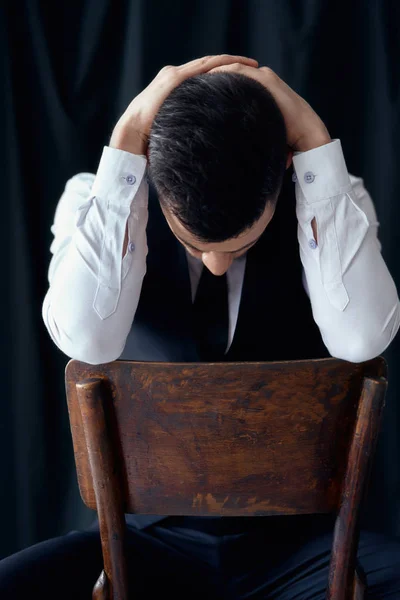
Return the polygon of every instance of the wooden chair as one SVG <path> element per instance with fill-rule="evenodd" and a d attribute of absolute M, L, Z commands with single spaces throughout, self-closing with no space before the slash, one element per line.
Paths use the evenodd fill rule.
<path fill-rule="evenodd" d="M 93 599 L 128 600 L 127 573 L 124 555 L 125 513 L 242 516 L 313 513 L 336 513 L 327 595 L 328 600 L 361 600 L 367 585 L 357 568 L 358 524 L 359 511 L 368 483 L 372 459 L 379 431 L 387 383 L 387 364 L 381 356 L 370 361 L 356 364 L 331 358 L 288 362 L 178 363 L 119 361 L 96 366 L 73 360 L 66 366 L 66 391 L 80 493 L 85 504 L 98 512 L 104 568 L 93 590 Z"/>

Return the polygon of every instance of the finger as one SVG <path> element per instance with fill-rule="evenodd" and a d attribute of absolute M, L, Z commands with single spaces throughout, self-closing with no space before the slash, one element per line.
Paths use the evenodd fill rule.
<path fill-rule="evenodd" d="M 179 68 L 187 68 L 207 65 L 208 68 L 212 68 L 220 64 L 229 64 L 235 62 L 258 63 L 258 61 L 252 58 L 236 55 L 223 54 L 219 55 L 211 55 L 203 57 L 198 58 L 184 64 Z"/>
<path fill-rule="evenodd" d="M 194 75 L 207 72 L 216 67 L 230 65 L 236 63 L 256 67 L 258 66 L 258 61 L 252 58 L 225 54 L 223 55 L 209 56 L 197 59 L 196 59 L 177 68 L 187 77 L 189 74 Z"/>
<path fill-rule="evenodd" d="M 241 63 L 236 63 L 219 66 L 215 67 L 209 71 L 210 73 L 215 72 L 221 72 L 226 71 L 233 72 L 237 72 L 254 77 L 260 74 L 258 68 L 253 66 Z"/>

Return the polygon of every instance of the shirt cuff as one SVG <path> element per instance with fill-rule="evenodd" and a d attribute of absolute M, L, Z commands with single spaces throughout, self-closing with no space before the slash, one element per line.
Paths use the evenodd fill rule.
<path fill-rule="evenodd" d="M 343 281 L 343 266 L 351 261 L 362 242 L 368 230 L 368 219 L 355 203 L 354 192 L 343 154 L 341 143 L 338 138 L 327 144 L 304 152 L 295 152 L 293 156 L 294 171 L 293 178 L 296 183 L 296 212 L 299 224 L 298 231 L 301 258 L 306 274 L 308 270 L 318 269 L 323 286 L 331 304 L 340 311 L 344 311 L 349 302 L 349 297 Z M 314 217 L 317 222 L 318 243 L 314 240 L 311 224 Z"/>
<path fill-rule="evenodd" d="M 343 153 L 340 139 L 335 139 L 329 143 L 319 147 L 303 152 L 294 152 L 293 157 L 293 165 L 294 171 L 293 180 L 299 184 L 297 199 L 300 202 L 311 204 L 345 193 L 352 189 L 351 183 Z"/>
<path fill-rule="evenodd" d="M 97 204 L 97 221 L 104 224 L 103 235 L 100 245 L 101 249 L 99 260 L 98 277 L 98 285 L 93 304 L 94 309 L 103 320 L 115 312 L 118 303 L 122 282 L 122 277 L 126 275 L 128 265 L 123 263 L 122 253 L 127 221 L 131 213 L 134 227 L 138 236 L 143 240 L 145 226 L 147 222 L 148 196 L 144 187 L 143 178 L 146 172 L 147 160 L 145 156 L 132 154 L 123 150 L 104 146 L 102 155 L 94 182 L 91 191 L 91 201 Z M 136 254 L 142 255 L 142 249 L 147 245 L 137 242 Z M 132 260 L 131 253 L 129 257 L 129 265 Z"/>
<path fill-rule="evenodd" d="M 136 194 L 147 168 L 147 158 L 143 155 L 136 155 L 120 149 L 104 146 L 96 176 L 92 188 L 92 196 L 106 197 L 111 201 L 121 206 L 130 206 L 132 199 Z M 137 199 L 143 201 L 148 199 L 142 196 Z"/>

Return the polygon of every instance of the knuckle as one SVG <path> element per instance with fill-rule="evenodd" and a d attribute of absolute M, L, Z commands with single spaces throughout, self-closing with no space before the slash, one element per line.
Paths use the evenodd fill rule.
<path fill-rule="evenodd" d="M 265 73 L 271 76 L 275 76 L 276 75 L 275 73 L 271 68 L 267 66 L 262 66 L 264 67 L 260 67 L 260 71 L 261 70 Z"/>
<path fill-rule="evenodd" d="M 160 72 L 160 74 L 163 80 L 170 81 L 174 81 L 178 79 L 179 69 L 178 67 L 171 65 L 167 65 L 167 66 L 163 68 Z"/>
<path fill-rule="evenodd" d="M 172 65 L 167 65 L 163 67 L 160 71 L 160 73 L 164 73 L 170 71 L 171 71 L 176 68 Z"/>

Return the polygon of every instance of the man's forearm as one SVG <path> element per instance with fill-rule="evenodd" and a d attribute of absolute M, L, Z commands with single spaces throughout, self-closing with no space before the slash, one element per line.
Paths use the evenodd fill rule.
<path fill-rule="evenodd" d="M 314 318 L 321 332 L 324 342 L 332 356 L 353 362 L 360 362 L 377 356 L 390 344 L 399 327 L 400 319 L 399 301 L 395 285 L 381 254 L 377 231 L 378 224 L 373 203 L 360 178 L 348 175 L 339 139 L 324 144 L 320 138 L 311 142 L 312 148 L 305 144 L 302 148 L 310 148 L 293 155 L 293 162 L 297 177 L 296 192 L 296 208 L 299 225 L 299 238 L 300 254 L 306 277 Z M 314 220 L 321 224 L 317 244 L 315 231 L 311 224 Z"/>
<path fill-rule="evenodd" d="M 91 364 L 113 361 L 121 354 L 132 323 L 139 300 L 143 278 L 146 271 L 146 229 L 148 214 L 148 186 L 143 177 L 146 165 L 143 159 L 105 147 L 96 176 L 75 177 L 67 184 L 67 188 L 57 208 L 53 229 L 55 236 L 52 246 L 53 257 L 49 269 L 49 280 L 50 286 L 43 303 L 43 318 L 50 335 L 55 343 L 66 355 Z M 128 224 L 132 242 L 125 257 L 120 257 Z"/>
<path fill-rule="evenodd" d="M 143 142 L 139 135 L 135 133 L 135 130 L 131 127 L 116 126 L 112 134 L 109 144 L 110 147 L 126 151 L 134 155 L 142 156 L 146 156 L 147 150 L 147 144 Z M 125 255 L 128 247 L 129 238 L 128 223 L 126 228 L 122 254 L 122 259 Z"/>
<path fill-rule="evenodd" d="M 312 135 L 309 136 L 309 137 L 299 141 L 295 148 L 295 151 L 300 152 L 305 152 L 324 145 L 330 143 L 332 140 L 327 130 L 320 130 L 322 131 L 317 131 Z"/>

